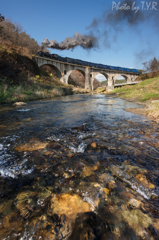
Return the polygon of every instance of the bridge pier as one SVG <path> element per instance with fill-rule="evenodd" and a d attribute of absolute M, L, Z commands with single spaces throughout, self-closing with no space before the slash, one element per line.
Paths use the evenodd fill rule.
<path fill-rule="evenodd" d="M 85 89 L 87 89 L 91 90 L 92 89 L 91 84 L 90 72 L 90 68 L 88 67 L 86 67 L 85 72 Z"/>
<path fill-rule="evenodd" d="M 110 76 L 108 79 L 108 85 L 106 90 L 109 92 L 113 90 L 114 90 L 114 76 Z"/>

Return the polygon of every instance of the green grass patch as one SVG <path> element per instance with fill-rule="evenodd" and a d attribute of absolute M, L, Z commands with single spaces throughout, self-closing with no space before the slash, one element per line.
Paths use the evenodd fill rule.
<path fill-rule="evenodd" d="M 1 103 L 5 103 L 9 100 L 7 99 L 11 99 L 13 96 L 14 91 L 14 87 L 8 87 L 7 85 L 3 85 L 1 86 L 0 87 L 0 101 Z"/>
<path fill-rule="evenodd" d="M 159 99 L 159 78 L 157 77 L 149 79 L 142 81 L 142 82 L 135 85 L 128 86 L 124 86 L 119 88 L 116 88 L 111 92 L 108 94 L 116 94 L 121 97 L 128 99 L 135 100 L 143 102 L 146 101 L 155 100 Z"/>

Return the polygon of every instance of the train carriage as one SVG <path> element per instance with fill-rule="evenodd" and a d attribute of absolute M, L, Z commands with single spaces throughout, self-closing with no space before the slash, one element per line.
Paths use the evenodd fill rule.
<path fill-rule="evenodd" d="M 62 57 L 56 54 L 51 54 L 48 52 L 39 51 L 38 54 L 40 56 L 49 58 L 64 62 L 72 63 L 74 64 L 83 65 L 85 66 L 98 68 L 105 69 L 113 70 L 118 71 L 129 72 L 134 73 L 138 73 L 140 72 L 136 69 L 124 68 L 120 67 L 112 66 L 96 63 L 89 62 L 80 60 L 78 59 L 74 59 L 67 57 Z"/>

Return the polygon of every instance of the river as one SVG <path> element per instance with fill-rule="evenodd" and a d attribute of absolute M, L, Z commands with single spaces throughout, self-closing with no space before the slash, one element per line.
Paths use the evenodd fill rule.
<path fill-rule="evenodd" d="M 17 107 L 7 106 L 0 106 L 0 239 L 7 240 L 14 239 L 19 240 L 52 239 L 75 239 L 86 240 L 105 239 L 114 240 L 159 239 L 159 125 L 144 116 L 131 113 L 124 109 L 143 107 L 140 105 L 117 98 L 100 94 L 98 95 L 77 95 L 61 97 L 50 100 L 45 100 L 28 102 L 26 106 Z"/>

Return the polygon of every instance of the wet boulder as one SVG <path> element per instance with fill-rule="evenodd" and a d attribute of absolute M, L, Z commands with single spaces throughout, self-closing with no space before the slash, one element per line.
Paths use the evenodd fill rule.
<path fill-rule="evenodd" d="M 27 105 L 27 103 L 21 102 L 16 102 L 12 105 L 15 106 L 23 106 Z"/>

